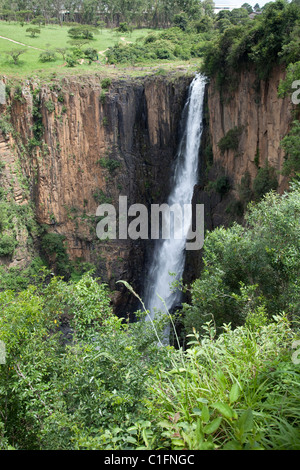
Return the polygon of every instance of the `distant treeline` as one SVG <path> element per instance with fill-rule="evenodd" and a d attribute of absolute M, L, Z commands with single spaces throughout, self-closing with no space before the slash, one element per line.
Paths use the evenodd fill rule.
<path fill-rule="evenodd" d="M 163 28 L 172 26 L 174 18 L 177 14 L 186 13 L 188 20 L 195 20 L 199 19 L 204 15 L 209 15 L 213 16 L 214 6 L 213 0 L 106 0 L 17 0 L 12 2 L 9 0 L 0 0 L 0 18 L 7 21 L 17 21 L 30 22 L 34 21 L 47 24 L 51 23 L 76 22 L 83 24 L 99 25 L 105 27 L 118 27 L 120 23 L 125 22 L 136 27 L 144 27 Z"/>

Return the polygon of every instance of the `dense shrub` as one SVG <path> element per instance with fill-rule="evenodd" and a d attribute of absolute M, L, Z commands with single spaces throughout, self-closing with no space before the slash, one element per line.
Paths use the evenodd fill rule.
<path fill-rule="evenodd" d="M 254 199 L 257 200 L 261 199 L 266 193 L 272 190 L 276 190 L 278 186 L 278 182 L 275 170 L 273 167 L 269 166 L 267 162 L 264 167 L 259 168 L 257 175 L 253 182 L 253 189 Z"/>
<path fill-rule="evenodd" d="M 7 256 L 11 256 L 16 248 L 17 244 L 16 240 L 14 236 L 9 234 L 1 234 L 0 237 L 0 257 Z"/>
<path fill-rule="evenodd" d="M 184 60 L 188 60 L 192 57 L 201 57 L 204 52 L 204 45 L 207 39 L 203 36 L 207 33 L 197 34 L 192 31 L 184 31 L 178 27 L 174 27 L 156 34 L 152 32 L 142 40 L 132 44 L 126 44 L 120 43 L 113 47 L 109 48 L 106 55 L 109 63 L 146 63 L 155 60 L 173 60 L 176 58 Z"/>
<path fill-rule="evenodd" d="M 275 192 L 268 193 L 257 205 L 252 204 L 245 215 L 246 226 L 235 224 L 229 229 L 221 227 L 207 234 L 204 245 L 204 268 L 200 278 L 193 283 L 191 290 L 192 302 L 184 306 L 184 324 L 190 332 L 194 326 L 198 331 L 202 324 L 213 316 L 217 326 L 221 326 L 225 322 L 230 322 L 236 326 L 242 324 L 250 310 L 254 312 L 263 309 L 269 317 L 284 310 L 292 317 L 298 316 L 300 301 L 297 280 L 300 267 L 299 245 L 300 229 L 299 221 L 300 203 L 300 185 L 293 182 L 291 191 L 286 193 L 281 197 Z"/>
<path fill-rule="evenodd" d="M 235 126 L 234 128 L 229 130 L 223 138 L 222 137 L 218 143 L 218 146 L 223 154 L 228 150 L 233 150 L 237 151 L 239 146 L 239 142 L 240 136 L 242 132 L 242 128 L 240 127 Z"/>
<path fill-rule="evenodd" d="M 57 58 L 54 52 L 50 51 L 44 51 L 46 52 L 42 52 L 39 57 L 39 60 L 44 63 L 49 62 L 54 62 Z"/>
<path fill-rule="evenodd" d="M 292 175 L 294 176 L 300 173 L 300 124 L 299 120 L 294 121 L 291 129 L 287 136 L 280 142 L 285 152 L 285 159 L 283 167 L 283 175 Z"/>
<path fill-rule="evenodd" d="M 245 20 L 241 22 L 240 17 L 237 22 L 233 11 L 227 14 L 218 15 L 217 23 L 220 27 L 220 36 L 212 43 L 207 43 L 202 70 L 209 76 L 217 76 L 219 83 L 230 83 L 233 73 L 237 72 L 243 65 L 251 63 L 255 66 L 260 78 L 266 78 L 269 73 L 275 65 L 281 62 L 287 64 L 299 60 L 298 34 L 300 15 L 300 8 L 296 1 L 289 3 L 284 0 L 278 0 L 265 5 L 262 14 L 257 16 L 254 21 Z"/>

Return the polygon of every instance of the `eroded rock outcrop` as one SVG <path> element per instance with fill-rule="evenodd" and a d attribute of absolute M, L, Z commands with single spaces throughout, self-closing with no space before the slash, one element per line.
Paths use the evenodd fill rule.
<path fill-rule="evenodd" d="M 287 180 L 281 174 L 284 157 L 284 151 L 279 144 L 288 131 L 292 120 L 291 112 L 293 107 L 290 97 L 278 98 L 278 85 L 285 76 L 285 68 L 275 67 L 267 80 L 259 80 L 254 70 L 245 69 L 240 74 L 239 81 L 232 91 L 217 88 L 216 84 L 213 79 L 208 87 L 209 117 L 209 125 L 214 159 L 214 163 L 223 167 L 225 172 L 232 180 L 233 185 L 239 183 L 247 170 L 253 180 L 256 176 L 258 168 L 264 165 L 266 161 L 277 171 L 280 191 L 286 188 Z M 222 154 L 218 144 L 227 133 L 234 128 L 240 129 L 238 149 L 229 149 Z"/>
<path fill-rule="evenodd" d="M 178 141 L 178 130 L 181 113 L 192 76 L 171 74 L 167 77 L 155 75 L 148 77 L 114 80 L 103 85 L 103 80 L 97 76 L 54 79 L 46 83 L 26 82 L 16 96 L 13 87 L 10 92 L 10 119 L 14 132 L 16 148 L 23 172 L 29 182 L 31 199 L 35 207 L 37 223 L 48 232 L 65 236 L 68 258 L 94 264 L 97 268 L 97 274 L 114 289 L 116 280 L 123 279 L 131 282 L 138 291 L 142 284 L 146 248 L 144 241 L 120 240 L 99 241 L 96 235 L 96 209 L 100 203 L 111 203 L 117 208 L 119 195 L 127 196 L 128 204 L 139 203 L 148 205 L 153 202 L 160 203 L 164 201 L 169 190 L 169 177 Z M 120 302 L 120 295 L 115 294 L 116 303 Z M 124 297 L 120 303 L 124 307 Z M 51 261 L 55 264 L 55 255 Z"/>
<path fill-rule="evenodd" d="M 65 238 L 69 258 L 96 265 L 98 275 L 114 290 L 118 279 L 127 280 L 141 293 L 144 281 L 144 268 L 151 255 L 151 242 L 140 240 L 115 240 L 99 241 L 96 235 L 96 209 L 100 203 L 111 203 L 117 208 L 119 195 L 128 197 L 128 205 L 139 203 L 147 205 L 165 202 L 170 189 L 170 176 L 179 139 L 178 133 L 181 114 L 192 77 L 186 74 L 165 76 L 156 75 L 138 78 L 115 79 L 104 86 L 101 76 L 54 78 L 46 83 L 27 81 L 17 93 L 12 86 L 8 102 L 10 109 L 10 122 L 13 130 L 8 141 L 1 137 L 0 155 L 8 167 L 19 168 L 27 183 L 26 191 L 6 173 L 6 183 L 14 194 L 16 204 L 32 203 L 35 209 L 36 220 L 46 233 L 58 234 Z M 244 175 L 248 173 L 252 184 L 260 167 L 267 161 L 277 174 L 280 192 L 287 188 L 287 179 L 280 174 L 285 155 L 279 143 L 290 128 L 292 105 L 289 98 L 282 99 L 277 96 L 278 83 L 284 76 L 284 70 L 276 67 L 267 81 L 259 81 L 253 70 L 243 70 L 239 81 L 232 90 L 217 88 L 213 79 L 207 86 L 205 124 L 201 153 L 199 184 L 195 190 L 194 202 L 205 204 L 205 229 L 212 229 L 221 224 L 226 224 L 239 216 L 228 211 L 229 205 L 239 198 L 239 186 Z M 198 276 L 201 263 L 201 253 L 187 255 L 185 277 L 188 282 Z M 17 249 L 14 256 L 2 262 L 17 264 L 16 255 L 25 262 L 30 258 L 25 230 L 20 236 L 22 240 L 22 257 Z M 114 295 L 115 311 L 125 313 L 129 301 L 119 285 Z M 235 148 L 220 148 L 220 141 L 235 129 L 239 140 Z M 217 180 L 221 175 L 227 177 L 231 188 L 225 193 L 208 184 Z M 41 236 L 37 235 L 29 249 L 41 250 Z M 52 261 L 55 268 L 55 252 Z"/>

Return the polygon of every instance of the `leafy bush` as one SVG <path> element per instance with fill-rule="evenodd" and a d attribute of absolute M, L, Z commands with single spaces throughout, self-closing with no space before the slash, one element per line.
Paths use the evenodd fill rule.
<path fill-rule="evenodd" d="M 69 36 L 74 39 L 79 39 L 81 38 L 89 40 L 93 39 L 93 34 L 95 31 L 95 29 L 88 25 L 79 25 L 81 26 L 76 26 L 69 29 L 68 32 Z"/>
<path fill-rule="evenodd" d="M 275 170 L 274 168 L 268 165 L 268 162 L 266 162 L 265 166 L 259 169 L 256 177 L 253 182 L 253 189 L 254 199 L 257 200 L 261 199 L 266 193 L 272 190 L 276 190 L 278 186 L 278 182 Z"/>
<path fill-rule="evenodd" d="M 108 63 L 144 63 L 163 60 L 174 60 L 176 57 L 184 60 L 188 60 L 192 57 L 201 57 L 203 54 L 203 46 L 205 42 L 203 36 L 192 31 L 184 31 L 179 27 L 174 27 L 161 32 L 157 34 L 151 33 L 142 40 L 132 44 L 119 44 L 108 49 L 107 53 Z"/>
<path fill-rule="evenodd" d="M 107 158 L 101 158 L 99 161 L 100 166 L 104 168 L 108 169 L 111 174 L 114 174 L 115 170 L 120 167 L 121 163 L 118 161 L 113 159 Z"/>
<path fill-rule="evenodd" d="M 118 32 L 123 33 L 127 33 L 132 32 L 132 27 L 127 24 L 127 22 L 121 22 L 118 28 L 117 29 Z"/>
<path fill-rule="evenodd" d="M 111 79 L 109 78 L 105 78 L 101 80 L 101 88 L 104 89 L 108 89 L 111 84 Z"/>
<path fill-rule="evenodd" d="M 0 118 L 0 129 L 1 131 L 5 137 L 9 135 L 13 130 L 13 128 L 10 120 L 10 116 L 7 114 L 2 114 Z"/>
<path fill-rule="evenodd" d="M 242 132 L 242 128 L 240 127 L 235 126 L 234 128 L 229 130 L 224 137 L 220 139 L 218 143 L 218 147 L 220 148 L 222 154 L 223 154 L 228 150 L 233 150 L 237 151 L 239 146 L 239 142 L 240 136 Z"/>
<path fill-rule="evenodd" d="M 71 269 L 70 264 L 69 258 L 66 250 L 65 237 L 62 235 L 55 233 L 47 233 L 42 236 L 41 243 L 41 247 L 42 251 L 46 258 L 49 264 L 53 266 L 57 274 L 69 278 Z"/>
<path fill-rule="evenodd" d="M 67 54 L 65 59 L 68 67 L 75 67 L 77 64 L 78 63 L 76 58 L 73 56 L 69 54 Z"/>
<path fill-rule="evenodd" d="M 4 234 L 0 235 L 0 257 L 7 256 L 11 256 L 16 248 L 17 244 L 15 237 L 12 235 L 7 234 Z"/>
<path fill-rule="evenodd" d="M 90 64 L 94 61 L 97 60 L 97 50 L 93 49 L 94 48 L 89 48 L 84 51 L 85 58 L 86 57 L 88 59 Z"/>
<path fill-rule="evenodd" d="M 0 292 L 0 303 L 3 313 L 0 317 L 0 340 L 6 343 L 6 363 L 0 367 L 0 400 L 1 416 L 5 424 L 5 446 L 11 445 L 17 449 L 74 449 L 131 447 L 133 439 L 126 429 L 142 416 L 143 406 L 141 400 L 146 391 L 148 371 L 159 362 L 167 364 L 162 352 L 155 344 L 153 332 L 142 322 L 129 325 L 111 314 L 109 294 L 106 287 L 88 273 L 78 282 L 66 283 L 54 276 L 48 285 L 36 287 L 32 286 L 17 294 L 12 291 Z M 66 318 L 70 319 L 69 328 L 65 329 Z"/>
<path fill-rule="evenodd" d="M 48 62 L 52 62 L 56 60 L 57 58 L 54 52 L 50 51 L 44 51 L 46 52 L 42 52 L 39 56 L 39 60 L 44 63 Z"/>
<path fill-rule="evenodd" d="M 152 441 L 144 439 L 150 448 L 180 450 L 207 450 L 218 449 L 229 450 L 300 449 L 299 425 L 300 415 L 297 399 L 300 383 L 300 366 L 292 364 L 289 349 L 294 334 L 285 315 L 274 318 L 273 323 L 253 329 L 243 326 L 234 330 L 228 325 L 224 325 L 222 334 L 216 339 L 213 322 L 206 322 L 205 333 L 202 339 L 195 330 L 190 336 L 189 348 L 184 355 L 181 349 L 171 354 L 172 368 L 159 370 L 150 386 L 149 395 L 146 401 L 152 421 Z"/>
<path fill-rule="evenodd" d="M 295 176 L 295 175 L 300 173 L 300 124 L 299 120 L 294 121 L 291 129 L 288 135 L 281 141 L 281 145 L 285 152 L 285 159 L 282 173 L 285 175 L 291 175 Z"/>
<path fill-rule="evenodd" d="M 55 110 L 55 106 L 52 100 L 49 100 L 45 102 L 45 106 L 49 113 L 51 113 Z"/>
<path fill-rule="evenodd" d="M 191 305 L 184 304 L 184 323 L 186 328 L 190 333 L 193 327 L 200 331 L 201 325 L 213 316 L 218 327 L 225 323 L 231 322 L 234 327 L 242 324 L 250 311 L 255 312 L 264 307 L 268 317 L 284 311 L 292 317 L 299 315 L 299 292 L 297 285 L 299 267 L 299 246 L 300 228 L 299 224 L 300 200 L 300 184 L 292 183 L 290 192 L 285 193 L 282 197 L 273 192 L 267 194 L 257 205 L 251 204 L 245 216 L 246 226 L 235 224 L 229 229 L 221 227 L 207 234 L 203 248 L 204 252 L 203 257 L 204 268 L 199 279 L 192 284 L 191 291 Z"/>
<path fill-rule="evenodd" d="M 210 77 L 215 76 L 219 84 L 230 84 L 234 74 L 246 64 L 253 64 L 260 78 L 265 79 L 275 65 L 281 62 L 287 64 L 299 60 L 298 34 L 300 10 L 296 2 L 289 3 L 284 0 L 278 0 L 265 6 L 261 15 L 259 15 L 252 21 L 245 17 L 242 21 L 238 12 L 219 12 L 217 22 L 217 26 L 221 33 L 213 42 L 207 44 L 202 67 L 203 72 Z"/>
<path fill-rule="evenodd" d="M 223 195 L 227 193 L 230 189 L 230 187 L 231 187 L 229 178 L 226 176 L 220 176 L 214 183 L 214 188 L 216 192 Z"/>

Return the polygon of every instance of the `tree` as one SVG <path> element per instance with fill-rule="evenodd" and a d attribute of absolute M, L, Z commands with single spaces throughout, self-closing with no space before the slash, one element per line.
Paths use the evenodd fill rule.
<path fill-rule="evenodd" d="M 253 8 L 252 7 L 249 3 L 245 3 L 240 7 L 245 9 L 247 10 L 249 14 L 253 12 Z"/>
<path fill-rule="evenodd" d="M 86 57 L 88 60 L 90 65 L 93 61 L 97 60 L 97 52 L 96 50 L 92 48 L 89 48 L 84 51 L 85 58 Z"/>
<path fill-rule="evenodd" d="M 52 62 L 56 60 L 56 56 L 54 52 L 47 50 L 49 51 L 44 51 L 40 54 L 39 59 L 40 61 L 44 63 L 47 62 Z"/>
<path fill-rule="evenodd" d="M 281 141 L 281 145 L 285 151 L 285 161 L 283 167 L 283 174 L 288 176 L 292 174 L 300 174 L 300 123 L 297 119 L 293 124 L 292 128 L 288 135 Z"/>
<path fill-rule="evenodd" d="M 6 54 L 10 56 L 12 59 L 14 64 L 16 65 L 18 64 L 20 55 L 21 55 L 28 51 L 25 49 L 14 49 L 16 50 L 7 51 Z"/>
<path fill-rule="evenodd" d="M 34 18 L 33 19 L 31 22 L 33 24 L 37 24 L 38 26 L 45 25 L 45 20 L 44 16 L 40 15 L 39 15 Z"/>
<path fill-rule="evenodd" d="M 39 28 L 35 27 L 31 27 L 26 29 L 26 32 L 29 32 L 31 37 L 35 37 L 40 34 L 41 30 Z"/>
<path fill-rule="evenodd" d="M 197 33 L 207 32 L 212 30 L 214 25 L 213 21 L 211 17 L 205 15 L 203 18 L 195 23 L 195 26 Z"/>
<path fill-rule="evenodd" d="M 85 45 L 89 43 L 89 40 L 83 38 L 81 39 L 72 39 L 67 42 L 73 46 L 73 47 L 81 49 L 83 45 Z"/>
<path fill-rule="evenodd" d="M 93 28 L 92 28 L 87 25 L 82 25 L 84 26 L 73 27 L 69 29 L 68 34 L 72 39 L 86 39 L 90 40 L 93 39 Z"/>
<path fill-rule="evenodd" d="M 243 225 L 235 224 L 227 229 L 220 227 L 207 234 L 204 245 L 203 261 L 204 265 L 200 278 L 193 283 L 191 291 L 192 297 L 192 305 L 184 305 L 184 322 L 189 331 L 193 326 L 197 330 L 213 316 L 217 326 L 230 322 L 234 326 L 243 323 L 248 310 L 256 311 L 263 308 L 269 317 L 284 311 L 291 317 L 299 315 L 300 292 L 298 284 L 300 265 L 299 223 L 300 219 L 300 182 L 295 182 L 282 196 L 273 191 L 265 195 L 263 199 L 256 204 L 252 203 L 248 208 Z"/>
<path fill-rule="evenodd" d="M 55 51 L 63 57 L 61 58 L 65 61 L 66 54 L 67 50 L 67 48 L 56 48 Z"/>
<path fill-rule="evenodd" d="M 188 17 L 186 13 L 184 12 L 178 13 L 180 14 L 175 15 L 173 21 L 175 26 L 179 27 L 182 31 L 185 31 L 187 29 L 188 23 Z"/>
<path fill-rule="evenodd" d="M 203 0 L 201 4 L 201 5 L 204 10 L 204 14 L 210 17 L 213 17 L 214 15 L 214 4 L 213 0 Z"/>
<path fill-rule="evenodd" d="M 230 13 L 230 20 L 232 24 L 236 25 L 241 24 L 245 24 L 249 19 L 248 13 L 247 9 L 243 8 L 234 8 Z"/>

